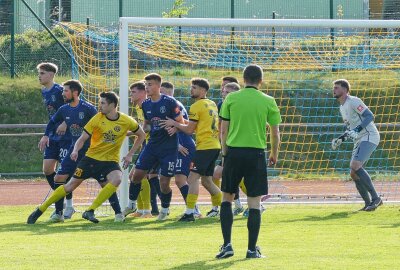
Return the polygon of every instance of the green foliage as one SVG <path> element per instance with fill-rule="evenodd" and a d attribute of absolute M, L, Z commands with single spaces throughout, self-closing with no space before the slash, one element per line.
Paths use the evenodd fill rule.
<path fill-rule="evenodd" d="M 113 223 L 113 217 L 100 217 L 100 224 L 93 224 L 75 215 L 72 220 L 53 225 L 45 223 L 51 211 L 45 212 L 36 225 L 25 225 L 26 219 L 35 206 L 0 207 L 0 230 L 2 250 L 2 268 L 10 270 L 17 269 L 53 269 L 55 265 L 68 264 L 64 269 L 166 269 L 170 270 L 187 269 L 199 270 L 204 269 L 292 269 L 300 270 L 319 269 L 398 269 L 399 261 L 398 254 L 400 239 L 399 230 L 400 226 L 398 206 L 384 205 L 374 213 L 355 212 L 361 205 L 271 205 L 262 216 L 262 223 L 258 243 L 267 259 L 251 260 L 244 259 L 247 247 L 247 220 L 240 216 L 234 218 L 232 240 L 235 255 L 231 258 L 219 261 L 214 258 L 222 241 L 219 219 L 209 218 L 200 219 L 193 223 L 180 223 L 176 221 L 184 209 L 180 207 L 171 207 L 171 214 L 166 222 L 159 222 L 153 219 L 128 218 L 125 223 L 119 224 Z M 53 251 L 62 250 L 62 256 L 55 255 Z M 203 213 L 209 208 L 201 207 Z"/>
<path fill-rule="evenodd" d="M 191 5 L 187 6 L 185 1 L 183 0 L 175 0 L 172 8 L 168 11 L 163 12 L 162 15 L 165 18 L 179 18 L 184 16 L 188 14 L 190 10 L 195 6 L 193 5 Z"/>

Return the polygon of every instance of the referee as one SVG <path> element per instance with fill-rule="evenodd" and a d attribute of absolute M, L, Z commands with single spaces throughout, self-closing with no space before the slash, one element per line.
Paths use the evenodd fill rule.
<path fill-rule="evenodd" d="M 276 164 L 278 155 L 278 147 L 280 142 L 279 133 L 279 126 L 281 119 L 279 109 L 274 98 L 265 94 L 258 90 L 263 78 L 263 72 L 261 67 L 257 65 L 249 65 L 244 70 L 243 75 L 245 87 L 237 92 L 230 93 L 226 98 L 221 108 L 220 117 L 222 121 L 221 126 L 221 139 L 224 164 L 221 189 L 223 193 L 220 215 L 222 233 L 224 242 L 215 258 L 221 259 L 233 256 L 234 252 L 231 243 L 231 234 L 233 221 L 232 204 L 235 193 L 242 178 L 247 189 L 249 213 L 247 225 L 248 231 L 248 247 L 246 258 L 263 258 L 259 249 L 256 245 L 259 233 L 261 221 L 260 206 L 261 196 L 268 194 L 267 167 L 265 155 L 266 141 L 266 125 L 270 125 L 271 151 L 268 161 L 270 166 Z"/>

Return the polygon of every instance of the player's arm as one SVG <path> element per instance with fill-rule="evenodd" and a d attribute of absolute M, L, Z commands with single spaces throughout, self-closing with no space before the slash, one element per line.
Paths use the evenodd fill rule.
<path fill-rule="evenodd" d="M 60 111 L 62 110 L 58 110 L 51 118 L 46 127 L 46 129 L 44 134 L 38 144 L 38 147 L 40 151 L 44 151 L 45 148 L 49 146 L 49 138 L 50 132 L 54 130 L 56 126 L 56 123 L 62 120 L 62 114 Z"/>
<path fill-rule="evenodd" d="M 270 143 L 271 145 L 271 149 L 269 159 L 269 165 L 271 166 L 276 164 L 278 160 L 279 149 L 280 141 L 280 136 L 279 125 L 272 125 L 270 129 L 270 135 L 271 139 Z"/>
<path fill-rule="evenodd" d="M 78 157 L 78 153 L 81 148 L 82 150 L 82 148 L 85 143 L 90 137 L 90 135 L 84 130 L 81 135 L 78 139 L 75 144 L 72 152 L 70 156 L 71 160 L 76 161 Z"/>
<path fill-rule="evenodd" d="M 135 134 L 136 138 L 133 145 L 126 156 L 122 158 L 123 164 L 123 168 L 126 169 L 132 161 L 132 158 L 134 154 L 141 146 L 144 140 L 145 140 L 146 134 L 143 129 L 142 127 L 138 126 L 137 130 L 132 132 L 134 136 Z"/>
<path fill-rule="evenodd" d="M 173 128 L 177 128 L 178 130 L 183 132 L 189 135 L 192 135 L 196 129 L 197 125 L 197 121 L 194 121 L 190 120 L 188 124 L 184 124 L 184 123 L 178 122 L 172 119 L 167 117 L 167 120 L 161 120 L 161 127 L 163 127 L 167 129 L 172 127 Z M 182 118 L 182 122 L 183 122 L 183 116 Z"/>
<path fill-rule="evenodd" d="M 345 132 L 337 138 L 333 139 L 332 142 L 332 149 L 334 150 L 338 149 L 338 148 L 342 143 L 348 139 L 349 135 L 349 131 L 347 131 Z"/>
<path fill-rule="evenodd" d="M 229 120 L 221 119 L 221 127 L 220 134 L 221 144 L 222 150 L 221 148 L 222 157 L 226 156 L 227 152 L 227 146 L 226 142 L 229 130 L 230 122 Z"/>

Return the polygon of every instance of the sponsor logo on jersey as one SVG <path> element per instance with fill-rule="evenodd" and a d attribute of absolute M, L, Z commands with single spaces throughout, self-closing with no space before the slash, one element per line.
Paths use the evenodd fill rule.
<path fill-rule="evenodd" d="M 357 108 L 357 109 L 359 112 L 363 111 L 364 107 L 361 105 L 360 104 Z"/>
<path fill-rule="evenodd" d="M 79 119 L 84 119 L 85 115 L 84 112 L 79 112 Z"/>
<path fill-rule="evenodd" d="M 166 111 L 166 110 L 165 106 L 161 106 L 160 108 L 160 112 L 163 113 L 167 112 Z"/>
<path fill-rule="evenodd" d="M 51 99 L 54 103 L 56 100 L 56 99 L 55 95 L 51 95 Z"/>

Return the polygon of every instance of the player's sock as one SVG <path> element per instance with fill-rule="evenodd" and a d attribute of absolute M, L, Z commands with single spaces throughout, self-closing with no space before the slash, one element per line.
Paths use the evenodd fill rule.
<path fill-rule="evenodd" d="M 156 194 L 160 196 L 161 195 L 161 191 L 160 187 L 159 178 L 158 176 L 154 177 L 149 179 L 149 183 L 151 187 L 152 191 L 153 189 L 155 193 L 156 191 Z"/>
<path fill-rule="evenodd" d="M 222 192 L 218 192 L 217 194 L 211 195 L 211 199 L 213 207 L 217 207 L 221 205 L 222 197 Z"/>
<path fill-rule="evenodd" d="M 136 201 L 139 195 L 141 188 L 141 183 L 135 184 L 137 183 L 130 182 L 129 189 L 129 199 L 133 201 Z"/>
<path fill-rule="evenodd" d="M 107 183 L 100 191 L 90 207 L 86 210 L 88 211 L 97 209 L 100 205 L 108 199 L 109 199 L 112 194 L 116 192 L 117 189 L 118 188 L 110 183 Z"/>
<path fill-rule="evenodd" d="M 247 189 L 245 185 L 243 180 L 242 180 L 239 185 L 240 188 L 245 195 L 247 195 Z"/>
<path fill-rule="evenodd" d="M 189 186 L 190 185 L 186 184 L 181 187 L 179 189 L 184 200 L 186 203 L 187 195 L 188 197 Z"/>
<path fill-rule="evenodd" d="M 108 200 L 109 200 L 110 205 L 114 211 L 116 213 L 114 214 L 118 214 L 122 213 L 118 197 L 116 192 L 114 192 L 110 197 Z"/>
<path fill-rule="evenodd" d="M 48 183 L 50 187 L 54 190 L 55 190 L 55 185 L 54 178 L 56 174 L 54 171 L 52 174 L 48 175 L 45 176 Z"/>
<path fill-rule="evenodd" d="M 194 211 L 198 198 L 198 194 L 190 194 L 190 192 L 187 196 L 186 203 L 188 209 L 193 209 Z"/>
<path fill-rule="evenodd" d="M 372 201 L 373 201 L 379 198 L 379 197 L 375 189 L 370 176 L 367 171 L 363 168 L 361 167 L 360 169 L 355 172 L 358 176 L 363 185 L 367 187 L 367 189 L 371 196 Z"/>
<path fill-rule="evenodd" d="M 65 197 L 66 193 L 64 187 L 64 185 L 63 185 L 54 190 L 54 191 L 46 201 L 42 203 L 39 207 L 39 210 L 44 213 L 49 206 L 57 201 L 62 198 Z"/>
<path fill-rule="evenodd" d="M 225 201 L 221 203 L 220 220 L 221 224 L 221 228 L 224 241 L 224 246 L 225 246 L 231 242 L 231 236 L 233 220 L 232 206 L 231 202 L 230 202 Z"/>
<path fill-rule="evenodd" d="M 66 204 L 66 207 L 73 207 L 73 199 L 71 198 L 72 199 L 67 199 L 65 200 Z M 68 195 L 69 194 L 67 194 L 66 199 Z"/>
<path fill-rule="evenodd" d="M 68 193 L 65 198 L 66 198 L 67 204 L 66 206 L 68 206 L 72 207 L 72 203 L 73 193 L 71 192 L 72 193 Z M 68 177 L 65 183 L 68 183 L 71 178 L 72 177 Z M 70 199 L 71 205 L 68 205 L 68 202 Z"/>
<path fill-rule="evenodd" d="M 235 200 L 239 199 L 240 198 L 239 193 L 239 185 L 238 187 L 235 194 L 234 199 Z"/>
<path fill-rule="evenodd" d="M 64 197 L 62 197 L 62 198 L 55 202 L 55 209 L 56 213 L 62 215 L 64 206 Z M 56 189 L 61 186 L 63 185 L 63 183 L 59 183 L 55 182 L 54 185 L 55 189 Z"/>
<path fill-rule="evenodd" d="M 364 201 L 367 206 L 371 203 L 368 191 L 364 185 L 362 184 L 360 180 L 355 180 L 354 179 L 355 185 L 360 195 Z"/>
<path fill-rule="evenodd" d="M 140 195 L 142 202 L 142 208 L 140 209 L 149 209 L 151 208 L 150 203 L 150 187 L 149 182 L 147 179 L 143 179 L 141 183 L 141 188 Z"/>
<path fill-rule="evenodd" d="M 218 186 L 219 189 L 221 189 L 221 179 L 217 178 L 219 179 L 213 179 L 214 184 L 217 186 Z"/>
<path fill-rule="evenodd" d="M 255 250 L 260 228 L 261 222 L 261 214 L 260 209 L 256 209 L 250 208 L 249 210 L 249 214 L 247 223 L 248 233 L 248 250 Z"/>
<path fill-rule="evenodd" d="M 172 197 L 172 189 L 170 192 L 165 194 L 166 193 L 161 193 L 161 207 L 164 208 L 169 208 Z"/>
<path fill-rule="evenodd" d="M 128 207 L 132 209 L 136 209 L 137 207 L 137 200 L 133 200 L 129 199 L 128 202 Z"/>

